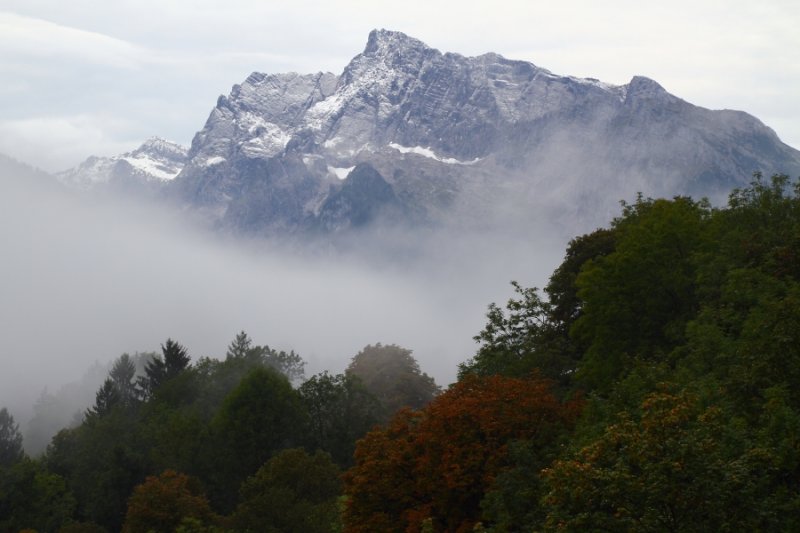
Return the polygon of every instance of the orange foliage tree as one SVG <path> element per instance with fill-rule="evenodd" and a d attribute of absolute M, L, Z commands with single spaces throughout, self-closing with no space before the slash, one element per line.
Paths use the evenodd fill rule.
<path fill-rule="evenodd" d="M 213 520 L 214 516 L 207 499 L 202 491 L 198 480 L 172 470 L 167 470 L 158 476 L 150 476 L 141 484 L 136 487 L 129 501 L 123 532 L 127 533 L 164 532 L 174 531 L 184 519 L 190 518 L 205 522 Z"/>
<path fill-rule="evenodd" d="M 481 502 L 499 472 L 510 466 L 509 445 L 516 441 L 526 441 L 549 458 L 552 446 L 574 422 L 580 407 L 579 401 L 562 403 L 552 394 L 550 381 L 539 378 L 521 379 L 498 376 L 483 377 L 470 375 L 454 385 L 419 412 L 403 410 L 395 416 L 387 427 L 374 430 L 358 443 L 355 455 L 356 465 L 344 475 L 347 500 L 344 516 L 345 532 L 392 531 L 419 532 L 424 527 L 440 531 L 457 532 L 470 531 L 481 519 Z"/>

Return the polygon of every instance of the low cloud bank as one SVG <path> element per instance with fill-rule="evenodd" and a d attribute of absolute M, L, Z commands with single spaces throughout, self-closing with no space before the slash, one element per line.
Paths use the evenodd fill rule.
<path fill-rule="evenodd" d="M 223 357 L 228 343 L 239 330 L 246 330 L 256 343 L 298 352 L 308 363 L 307 376 L 323 370 L 342 372 L 351 357 L 370 342 L 396 343 L 413 350 L 422 368 L 443 385 L 454 381 L 458 364 L 474 354 L 473 336 L 484 326 L 486 306 L 492 301 L 502 302 L 512 294 L 508 283 L 512 278 L 526 285 L 542 285 L 562 257 L 565 240 L 551 229 L 513 228 L 501 235 L 458 232 L 374 236 L 351 253 L 291 253 L 261 242 L 226 239 L 189 228 L 180 213 L 126 203 L 107 197 L 75 195 L 44 181 L 6 171 L 0 174 L 0 243 L 3 259 L 0 280 L 0 405 L 8 406 L 20 422 L 28 418 L 33 403 L 46 386 L 53 393 L 60 385 L 78 380 L 95 361 L 105 363 L 125 352 L 156 350 L 169 336 L 186 345 L 194 359 L 203 356 Z M 392 256 L 393 241 L 414 249 L 415 254 Z M 362 251 L 375 250 L 368 258 Z"/>

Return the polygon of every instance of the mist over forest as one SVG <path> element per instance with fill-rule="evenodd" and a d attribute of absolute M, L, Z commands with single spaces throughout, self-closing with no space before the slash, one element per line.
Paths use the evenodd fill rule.
<path fill-rule="evenodd" d="M 423 370 L 445 385 L 454 380 L 457 365 L 473 355 L 477 346 L 471 338 L 481 330 L 488 303 L 505 301 L 511 293 L 510 280 L 542 286 L 562 255 L 565 231 L 525 223 L 505 234 L 448 231 L 373 235 L 346 252 L 292 249 L 258 239 L 248 240 L 202 230 L 183 213 L 106 194 L 83 194 L 61 188 L 56 182 L 10 161 L 4 161 L 0 190 L 0 240 L 3 244 L 3 275 L 0 279 L 0 351 L 5 369 L 0 375 L 0 405 L 7 406 L 24 428 L 34 402 L 45 389 L 53 395 L 66 383 L 78 382 L 96 362 L 104 366 L 124 352 L 153 351 L 170 336 L 184 344 L 195 359 L 201 356 L 221 357 L 236 332 L 245 330 L 256 342 L 299 353 L 308 363 L 307 376 L 323 370 L 340 372 L 360 349 L 371 342 L 395 343 L 412 350 Z"/>
<path fill-rule="evenodd" d="M 12 531 L 246 531 L 257 530 L 370 533 L 374 531 L 582 531 L 599 525 L 606 530 L 797 530 L 798 488 L 797 433 L 800 428 L 799 362 L 800 183 L 784 175 L 756 176 L 748 187 L 733 190 L 725 207 L 715 208 L 706 200 L 636 198 L 609 225 L 570 239 L 542 291 L 521 282 L 507 302 L 491 306 L 473 330 L 466 317 L 474 282 L 501 272 L 500 260 L 536 265 L 535 257 L 501 255 L 499 245 L 486 247 L 499 261 L 476 261 L 461 279 L 452 279 L 465 255 L 431 237 L 425 248 L 442 250 L 387 264 L 370 255 L 298 255 L 241 241 L 231 248 L 211 237 L 179 227 L 179 217 L 95 196 L 99 204 L 76 200 L 36 177 L 6 181 L 3 199 L 22 201 L 33 192 L 44 197 L 42 217 L 72 214 L 70 224 L 40 224 L 36 215 L 20 216 L 34 240 L 47 238 L 53 245 L 41 248 L 9 240 L 15 277 L 29 267 L 32 279 L 21 279 L 4 314 L 13 349 L 30 356 L 27 366 L 16 364 L 19 402 L 26 380 L 80 374 L 81 365 L 65 358 L 89 329 L 87 356 L 141 334 L 191 338 L 185 345 L 169 337 L 150 353 L 124 354 L 90 366 L 79 383 L 66 386 L 49 403 L 73 400 L 105 376 L 93 398 L 51 438 L 42 431 L 27 451 L 16 416 L 0 407 L 0 524 Z M 217 323 L 245 318 L 256 313 L 301 339 L 286 347 L 266 328 L 256 333 L 219 334 L 224 348 L 201 354 L 188 343 L 213 345 Z M 442 387 L 427 373 L 446 364 L 458 374 Z M 49 310 L 50 303 L 89 302 L 79 314 Z M 118 238 L 136 245 L 127 252 L 102 251 Z M 363 341 L 362 335 L 406 335 L 409 340 Z M 145 220 L 150 234 L 133 229 L 131 220 Z M 197 284 L 212 284 L 210 294 L 196 295 Z M 126 284 L 113 284 L 110 274 L 128 276 Z M 116 311 L 119 300 L 142 307 Z M 469 350 L 467 341 L 477 329 L 477 349 Z M 177 335 L 164 324 L 177 314 Z M 352 322 L 363 329 L 348 337 Z M 263 282 L 264 269 L 277 280 Z M 88 261 L 73 258 L 76 247 Z M 486 283 L 474 292 L 496 290 Z M 36 414 L 58 412 L 49 405 Z M 64 269 L 47 270 L 52 261 Z"/>

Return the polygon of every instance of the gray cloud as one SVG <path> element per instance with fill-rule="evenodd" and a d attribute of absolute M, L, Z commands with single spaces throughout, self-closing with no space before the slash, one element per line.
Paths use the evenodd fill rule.
<path fill-rule="evenodd" d="M 370 342 L 396 343 L 413 350 L 423 369 L 445 384 L 454 380 L 458 364 L 475 353 L 472 337 L 484 326 L 487 303 L 510 297 L 509 279 L 542 286 L 563 252 L 563 240 L 544 228 L 534 235 L 526 225 L 504 237 L 453 232 L 428 235 L 392 235 L 392 241 L 415 249 L 420 253 L 404 261 L 382 253 L 387 249 L 380 239 L 361 243 L 361 251 L 350 255 L 288 253 L 264 242 L 229 241 L 188 228 L 178 212 L 135 205 L 108 197 L 79 196 L 0 173 L 0 241 L 4 260 L 0 280 L 0 362 L 0 405 L 10 405 L 22 421 L 44 386 L 53 392 L 63 383 L 77 380 L 95 360 L 104 363 L 125 352 L 156 350 L 169 336 L 185 344 L 195 358 L 205 355 L 221 357 L 236 332 L 245 329 L 257 343 L 299 352 L 309 363 L 309 374 L 325 369 L 341 373 L 352 356 Z"/>

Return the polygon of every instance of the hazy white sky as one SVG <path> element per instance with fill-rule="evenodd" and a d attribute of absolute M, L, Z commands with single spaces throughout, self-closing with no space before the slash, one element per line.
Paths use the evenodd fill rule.
<path fill-rule="evenodd" d="M 132 149 L 149 136 L 158 135 L 186 144 L 203 124 L 216 99 L 253 71 L 340 72 L 350 59 L 362 50 L 372 28 L 400 30 L 441 50 L 473 55 L 492 51 L 514 59 L 526 60 L 559 74 L 593 77 L 616 84 L 627 83 L 634 74 L 652 77 L 672 93 L 695 104 L 714 109 L 728 108 L 748 111 L 774 129 L 785 143 L 800 149 L 800 2 L 793 0 L 676 0 L 669 2 L 614 1 L 465 0 L 343 1 L 187 0 L 0 0 L 0 152 L 53 171 L 73 166 L 90 154 L 109 155 Z"/>

